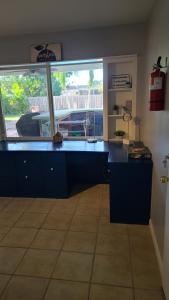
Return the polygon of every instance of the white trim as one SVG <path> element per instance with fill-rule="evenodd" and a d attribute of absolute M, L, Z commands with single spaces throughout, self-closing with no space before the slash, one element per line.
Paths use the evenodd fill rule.
<path fill-rule="evenodd" d="M 132 55 L 116 56 L 108 57 L 104 57 L 103 60 L 103 113 L 104 117 L 103 124 L 103 132 L 104 140 L 107 141 L 113 139 L 110 135 L 110 117 L 109 119 L 110 111 L 110 106 L 109 101 L 111 104 L 111 97 L 121 92 L 125 93 L 131 92 L 132 107 L 132 115 L 133 119 L 136 115 L 137 111 L 137 61 L 137 56 L 138 55 L 134 54 Z M 108 66 L 112 64 L 118 65 L 122 64 L 126 64 L 124 63 L 128 63 L 131 65 L 132 83 L 132 88 L 130 89 L 124 89 L 126 90 L 120 89 L 114 90 L 110 88 L 109 87 L 109 70 Z M 132 140 L 136 140 L 136 127 L 134 123 L 131 123 L 130 128 L 130 139 Z M 126 99 L 127 100 L 128 99 L 128 95 L 127 94 Z M 116 93 L 111 95 L 111 93 L 109 92 Z M 119 95 L 117 99 L 120 99 Z"/>
<path fill-rule="evenodd" d="M 149 227 L 150 225 L 150 230 L 154 246 L 156 255 L 157 257 L 158 264 L 161 276 L 162 279 L 163 277 L 163 263 L 159 248 L 155 232 L 153 224 L 151 219 L 150 218 Z"/>
<path fill-rule="evenodd" d="M 51 73 L 51 69 L 49 63 L 46 68 L 47 81 L 47 85 L 48 99 L 49 109 L 50 119 L 49 119 L 51 130 L 51 136 L 53 137 L 55 133 L 55 126 L 54 111 L 53 94 L 52 90 Z"/>
<path fill-rule="evenodd" d="M 48 62 L 34 63 L 19 64 L 5 65 L 0 65 L 0 71 L 12 70 L 30 68 L 46 68 L 47 65 L 54 66 L 71 65 L 89 64 L 94 63 L 101 63 L 103 62 L 103 58 L 99 58 L 93 59 L 94 58 L 91 58 L 87 59 L 83 59 L 75 60 L 63 61 L 65 60 L 59 61 Z"/>
<path fill-rule="evenodd" d="M 108 65 L 103 59 L 103 133 L 104 141 L 108 141 L 108 129 L 109 121 L 107 115 L 108 117 Z"/>

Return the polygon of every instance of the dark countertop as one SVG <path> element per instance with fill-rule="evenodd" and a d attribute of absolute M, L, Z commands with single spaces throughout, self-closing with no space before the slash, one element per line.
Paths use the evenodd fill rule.
<path fill-rule="evenodd" d="M 1 141 L 0 144 L 0 152 L 3 151 L 40 151 L 73 152 L 94 152 L 109 153 L 108 163 L 114 163 L 135 162 L 139 163 L 141 161 L 132 160 L 128 160 L 128 148 L 127 146 L 122 144 L 123 143 L 98 141 L 97 143 L 89 143 L 86 141 L 65 141 L 64 140 L 62 144 L 55 144 L 54 145 L 52 141 Z"/>

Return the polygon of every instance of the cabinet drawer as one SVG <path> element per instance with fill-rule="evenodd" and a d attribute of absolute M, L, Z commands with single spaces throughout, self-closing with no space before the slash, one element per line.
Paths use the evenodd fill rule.
<path fill-rule="evenodd" d="M 67 197 L 69 192 L 67 181 L 67 179 L 59 176 L 49 175 L 51 176 L 45 177 L 44 176 L 43 188 L 43 192 L 46 197 L 61 198 Z"/>
<path fill-rule="evenodd" d="M 36 197 L 41 196 L 43 192 L 42 189 L 42 181 L 41 177 L 37 176 L 37 177 L 33 175 L 25 174 L 26 175 L 21 175 L 17 177 L 17 187 L 16 194 L 19 196 L 32 197 Z"/>
<path fill-rule="evenodd" d="M 15 161 L 19 174 L 25 176 L 36 174 L 36 175 L 41 174 L 41 168 L 40 157 L 37 153 L 23 152 L 25 153 L 19 152 L 15 157 Z"/>
<path fill-rule="evenodd" d="M 65 153 L 50 153 L 50 152 L 46 154 L 46 153 L 41 154 L 41 163 L 43 163 L 43 170 L 48 172 L 48 171 L 50 172 L 52 167 L 52 171 L 59 171 L 63 170 L 66 166 L 66 158 Z"/>

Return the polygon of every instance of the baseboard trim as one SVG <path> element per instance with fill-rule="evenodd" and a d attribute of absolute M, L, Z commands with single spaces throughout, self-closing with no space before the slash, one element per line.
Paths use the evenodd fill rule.
<path fill-rule="evenodd" d="M 150 230 L 154 246 L 157 258 L 158 263 L 161 276 L 162 279 L 163 276 L 163 264 L 162 257 L 161 257 L 157 241 L 156 236 L 154 229 L 153 223 L 152 222 L 150 218 L 149 227 L 150 225 Z"/>

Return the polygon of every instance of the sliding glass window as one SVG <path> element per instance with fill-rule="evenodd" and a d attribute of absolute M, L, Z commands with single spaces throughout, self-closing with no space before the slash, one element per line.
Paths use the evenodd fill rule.
<path fill-rule="evenodd" d="M 46 120 L 41 119 L 41 125 L 39 122 L 38 116 L 43 113 L 49 115 L 48 91 L 47 86 L 47 81 L 46 68 L 32 68 L 18 69 L 14 70 L 0 72 L 1 101 L 2 109 L 5 123 L 6 135 L 8 138 L 15 137 L 37 137 L 50 136 L 50 130 L 44 131 L 44 125 L 46 129 Z"/>
<path fill-rule="evenodd" d="M 65 139 L 85 139 L 89 137 L 93 137 L 102 138 L 103 134 L 103 72 L 102 61 L 89 60 L 88 61 L 65 62 L 36 65 L 19 66 L 0 70 L 1 103 L 3 114 L 7 138 L 26 139 L 51 139 L 55 132 L 60 131 Z"/>

